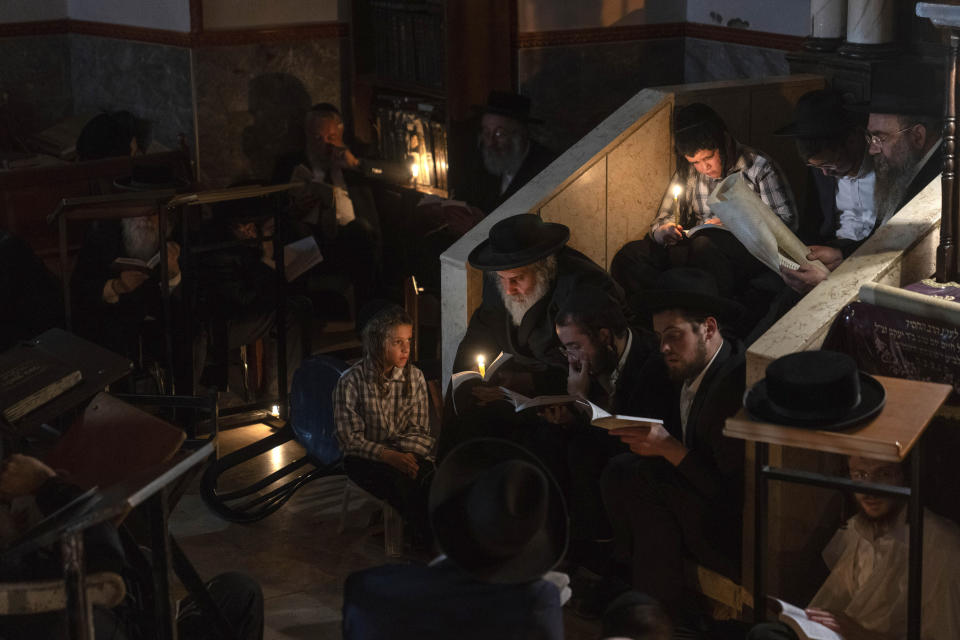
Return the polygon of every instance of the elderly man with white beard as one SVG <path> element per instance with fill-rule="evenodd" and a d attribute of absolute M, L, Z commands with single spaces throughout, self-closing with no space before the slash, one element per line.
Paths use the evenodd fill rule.
<path fill-rule="evenodd" d="M 559 443 L 552 436 L 559 428 L 545 422 L 533 411 L 515 413 L 512 405 L 504 401 L 499 385 L 529 396 L 565 394 L 568 365 L 555 331 L 555 316 L 571 294 L 581 287 L 592 286 L 606 293 L 620 305 L 623 300 L 622 291 L 602 268 L 578 251 L 566 246 L 570 231 L 565 225 L 545 222 L 534 214 L 524 213 L 501 220 L 491 228 L 488 239 L 480 243 L 469 255 L 470 265 L 485 272 L 482 303 L 472 316 L 454 362 L 454 371 L 476 369 L 478 355 L 490 363 L 502 352 L 512 356 L 490 383 L 459 386 L 455 403 L 458 415 L 450 415 L 440 436 L 439 451 L 441 456 L 460 442 L 479 436 L 511 438 L 532 449 L 554 470 L 566 465 L 559 457 Z"/>

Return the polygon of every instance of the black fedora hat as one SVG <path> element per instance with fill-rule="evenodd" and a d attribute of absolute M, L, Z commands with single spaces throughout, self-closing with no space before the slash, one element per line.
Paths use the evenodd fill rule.
<path fill-rule="evenodd" d="M 530 116 L 531 102 L 528 97 L 511 92 L 495 91 L 489 92 L 486 105 L 474 105 L 474 109 L 481 114 L 490 113 L 510 117 L 522 123 L 532 123 L 539 124 L 544 121 Z"/>
<path fill-rule="evenodd" d="M 482 242 L 469 253 L 468 260 L 472 267 L 485 271 L 497 271 L 515 268 L 533 263 L 554 253 L 564 246 L 569 239 L 569 228 L 562 224 L 545 222 L 536 214 L 525 213 L 512 216 L 498 222 L 491 227 L 488 238 Z"/>
<path fill-rule="evenodd" d="M 858 370 L 854 359 L 842 353 L 830 351 L 805 351 L 782 356 L 768 365 L 765 378 L 757 383 L 745 394 L 744 405 L 755 418 L 784 425 L 831 431 L 843 430 L 873 416 L 883 408 L 885 401 L 885 389 L 875 378 Z"/>
<path fill-rule="evenodd" d="M 944 115 L 945 74 L 942 66 L 926 63 L 898 63 L 880 64 L 873 73 L 870 100 L 846 106 L 849 110 L 862 113 L 893 114 L 908 116 L 922 116 L 938 118 Z"/>
<path fill-rule="evenodd" d="M 452 450 L 437 470 L 432 482 L 429 499 L 430 520 L 439 547 L 453 563 L 483 582 L 516 584 L 536 580 L 559 563 L 566 551 L 568 536 L 567 512 L 560 489 L 540 460 L 525 449 L 506 440 L 483 438 L 465 442 Z"/>
<path fill-rule="evenodd" d="M 845 107 L 844 101 L 840 93 L 832 90 L 816 90 L 805 94 L 798 100 L 793 113 L 794 121 L 774 131 L 774 136 L 786 136 L 804 138 L 833 138 L 846 134 L 853 128 L 853 124 L 850 113 Z"/>
<path fill-rule="evenodd" d="M 719 293 L 715 278 L 709 273 L 701 269 L 685 267 L 680 267 L 664 271 L 658 278 L 654 289 L 642 292 L 641 296 L 642 304 L 650 314 L 669 309 L 680 309 L 690 312 L 702 313 L 726 320 L 734 320 L 744 312 L 744 307 L 735 301 L 722 297 Z"/>

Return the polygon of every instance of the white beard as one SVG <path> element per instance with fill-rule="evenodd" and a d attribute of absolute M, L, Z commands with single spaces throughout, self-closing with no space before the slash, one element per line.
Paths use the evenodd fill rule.
<path fill-rule="evenodd" d="M 510 295 L 506 294 L 498 278 L 497 284 L 506 309 L 509 313 L 514 326 L 519 326 L 527 312 L 534 305 L 546 295 L 550 288 L 550 280 L 538 277 L 537 283 L 532 293 L 526 296 L 520 295 Z"/>
<path fill-rule="evenodd" d="M 480 148 L 481 155 L 485 169 L 491 174 L 499 176 L 506 174 L 515 175 L 523 163 L 529 147 L 521 136 L 511 136 L 508 150 L 500 152 L 487 147 L 481 141 Z"/>
<path fill-rule="evenodd" d="M 158 252 L 159 236 L 157 228 L 149 217 L 121 218 L 123 244 L 126 257 L 135 258 L 146 261 Z"/>

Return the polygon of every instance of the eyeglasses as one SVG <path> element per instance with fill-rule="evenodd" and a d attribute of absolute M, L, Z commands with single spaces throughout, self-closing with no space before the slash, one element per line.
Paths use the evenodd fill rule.
<path fill-rule="evenodd" d="M 876 134 L 872 134 L 868 132 L 865 133 L 865 138 L 869 146 L 875 146 L 882 150 L 885 143 L 895 136 L 914 128 L 918 124 L 913 124 L 890 134 L 880 133 Z"/>
<path fill-rule="evenodd" d="M 860 482 L 869 482 L 871 481 L 883 484 L 894 484 L 900 482 L 903 478 L 902 471 L 898 468 L 883 468 L 872 471 L 851 470 L 849 476 L 854 480 Z"/>
<path fill-rule="evenodd" d="M 569 348 L 561 346 L 559 350 L 562 356 L 566 358 L 572 357 L 576 357 L 582 352 L 582 347 L 571 347 Z"/>

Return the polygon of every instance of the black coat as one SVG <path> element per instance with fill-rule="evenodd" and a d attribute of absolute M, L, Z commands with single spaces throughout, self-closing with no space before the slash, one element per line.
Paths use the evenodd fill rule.
<path fill-rule="evenodd" d="M 484 278 L 482 303 L 472 316 L 454 361 L 454 372 L 474 369 L 477 354 L 484 354 L 490 363 L 500 352 L 512 354 L 511 366 L 534 372 L 543 373 L 552 370 L 552 374 L 538 381 L 538 393 L 563 392 L 558 387 L 561 380 L 565 383 L 567 367 L 566 359 L 559 351 L 560 344 L 556 334 L 554 321 L 557 313 L 570 294 L 580 286 L 596 286 L 622 303 L 623 293 L 604 270 L 581 253 L 566 246 L 557 253 L 558 268 L 555 283 L 546 295 L 528 310 L 519 327 L 514 326 L 496 284 L 486 274 Z"/>
<path fill-rule="evenodd" d="M 29 339 L 51 328 L 63 325 L 63 305 L 60 283 L 44 264 L 22 240 L 4 231 L 0 231 L 0 298 L 3 302 L 3 307 L 0 311 L 0 351 L 7 349 L 21 340 Z"/>
<path fill-rule="evenodd" d="M 473 162 L 468 171 L 462 172 L 454 189 L 454 197 L 480 209 L 488 215 L 537 175 L 556 158 L 556 154 L 531 139 L 529 153 L 506 190 L 500 194 L 501 176 L 487 172 L 478 153 L 474 154 Z"/>

